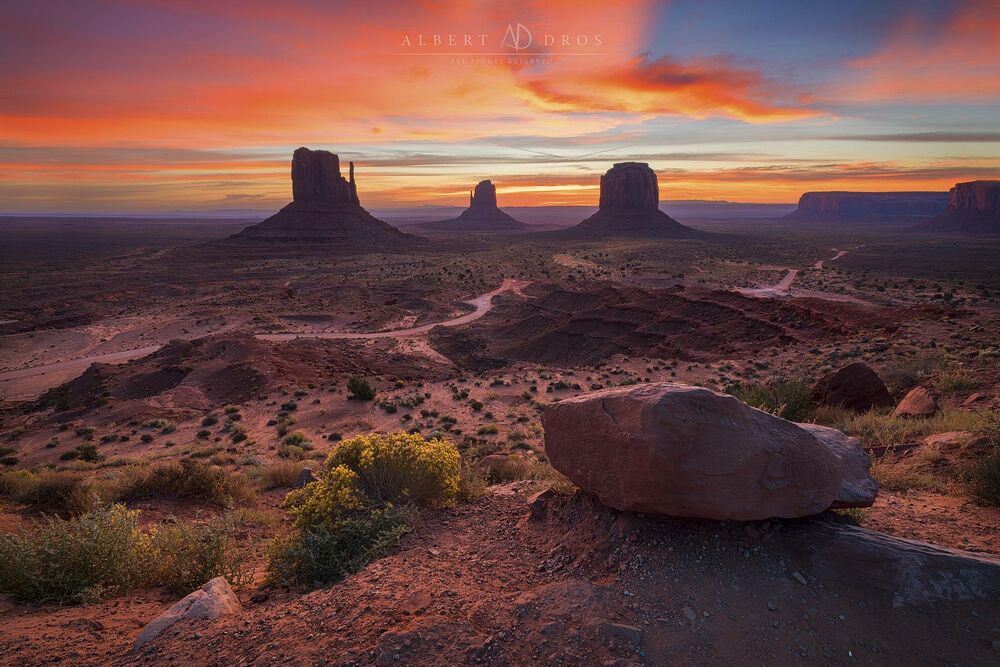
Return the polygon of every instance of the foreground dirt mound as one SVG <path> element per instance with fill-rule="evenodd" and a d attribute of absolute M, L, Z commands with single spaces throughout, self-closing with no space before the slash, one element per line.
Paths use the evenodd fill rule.
<path fill-rule="evenodd" d="M 829 340 L 864 329 L 894 330 L 907 315 L 900 310 L 808 299 L 784 301 L 754 299 L 723 291 L 692 291 L 656 290 L 614 285 L 576 290 L 543 284 L 528 290 L 534 299 L 499 301 L 493 311 L 473 325 L 459 330 L 436 330 L 430 334 L 433 346 L 458 364 L 476 368 L 496 367 L 512 361 L 590 366 L 616 354 L 699 360 L 714 359 L 739 354 L 756 354 L 762 347 L 809 341 Z"/>
<path fill-rule="evenodd" d="M 916 547 L 912 543 L 825 521 L 724 523 L 645 517 L 606 509 L 585 496 L 534 495 L 530 482 L 494 488 L 489 496 L 449 512 L 428 515 L 423 525 L 404 539 L 399 551 L 331 588 L 304 595 L 275 592 L 253 596 L 242 615 L 208 624 L 179 624 L 134 656 L 121 658 L 121 664 L 273 664 L 293 655 L 296 664 L 381 665 L 556 665 L 789 664 L 797 661 L 891 665 L 939 663 L 990 664 L 994 651 L 996 562 Z M 912 580 L 937 599 L 908 597 Z M 976 590 L 937 585 L 949 581 L 973 582 Z M 969 567 L 970 578 L 954 571 L 954 563 Z M 122 638 L 123 657 L 136 629 Z"/>
<path fill-rule="evenodd" d="M 228 335 L 172 341 L 155 353 L 122 365 L 93 364 L 81 376 L 43 394 L 36 403 L 37 408 L 52 407 L 60 411 L 80 411 L 112 401 L 147 399 L 171 394 L 185 404 L 193 406 L 200 401 L 209 406 L 244 402 L 279 385 L 298 386 L 329 381 L 334 374 L 352 373 L 366 375 L 390 372 L 397 377 L 434 377 L 439 372 L 435 365 L 424 357 L 392 352 L 390 343 L 364 343 L 330 340 L 299 340 L 286 343 L 276 343 L 259 340 L 248 334 Z"/>

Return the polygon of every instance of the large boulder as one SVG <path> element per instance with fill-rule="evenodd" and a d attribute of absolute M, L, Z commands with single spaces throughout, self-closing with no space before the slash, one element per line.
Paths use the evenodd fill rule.
<path fill-rule="evenodd" d="M 816 424 L 799 423 L 797 425 L 815 436 L 844 463 L 842 482 L 831 509 L 870 507 L 874 502 L 879 489 L 878 482 L 870 475 L 870 459 L 859 439 L 847 435 L 836 429 Z"/>
<path fill-rule="evenodd" d="M 697 387 L 666 383 L 657 383 L 610 389 L 564 400 L 549 406 L 543 415 L 546 452 L 553 466 L 606 505 L 617 509 L 707 519 L 755 520 L 776 517 L 790 518 L 816 514 L 834 506 L 857 506 L 874 497 L 874 488 L 866 482 L 864 454 L 846 451 L 861 446 L 855 439 L 835 437 L 827 431 L 808 429 L 748 406 L 734 397 Z"/>
<path fill-rule="evenodd" d="M 932 416 L 937 412 L 938 406 L 934 397 L 926 387 L 918 386 L 908 392 L 897 406 L 892 414 L 893 417 L 928 417 Z"/>
<path fill-rule="evenodd" d="M 875 407 L 891 406 L 893 402 L 891 395 L 883 382 L 873 369 L 861 362 L 854 362 L 823 377 L 813 388 L 812 399 L 819 404 L 844 407 L 855 411 L 865 411 Z"/>
<path fill-rule="evenodd" d="M 200 589 L 195 591 L 176 603 L 165 612 L 148 624 L 139 635 L 133 646 L 133 650 L 139 649 L 179 622 L 194 619 L 211 621 L 223 616 L 240 613 L 242 608 L 238 598 L 232 590 L 225 578 L 217 577 L 209 581 Z"/>

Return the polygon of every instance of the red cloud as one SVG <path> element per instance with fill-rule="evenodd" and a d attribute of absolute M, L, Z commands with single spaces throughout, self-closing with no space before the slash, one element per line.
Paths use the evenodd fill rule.
<path fill-rule="evenodd" d="M 606 68 L 565 74 L 554 72 L 550 75 L 525 81 L 524 86 L 536 103 L 547 109 L 567 111 L 607 111 L 652 114 L 676 114 L 699 118 L 714 116 L 732 117 L 751 122 L 785 121 L 815 116 L 820 113 L 803 105 L 803 97 L 768 79 L 757 70 L 736 66 L 728 58 L 718 58 L 681 61 L 666 57 L 653 60 L 640 56 L 630 61 Z"/>

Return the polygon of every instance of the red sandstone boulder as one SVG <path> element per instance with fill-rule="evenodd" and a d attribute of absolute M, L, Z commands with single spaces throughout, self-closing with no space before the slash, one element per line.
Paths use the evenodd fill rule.
<path fill-rule="evenodd" d="M 817 429 L 810 430 L 746 405 L 734 397 L 693 386 L 657 383 L 601 391 L 560 401 L 547 407 L 543 417 L 546 452 L 553 466 L 584 490 L 596 496 L 603 503 L 615 509 L 710 519 L 756 520 L 774 517 L 790 518 L 815 514 L 837 505 L 839 496 L 843 506 L 857 506 L 874 499 L 875 486 L 867 478 L 867 462 L 848 450 L 861 447 L 856 440 Z"/>
<path fill-rule="evenodd" d="M 870 507 L 875 501 L 879 487 L 877 482 L 870 474 L 870 459 L 859 439 L 847 435 L 836 429 L 816 424 L 799 423 L 797 425 L 815 436 L 833 453 L 840 458 L 844 465 L 842 481 L 835 500 L 831 507 L 833 509 Z"/>
<path fill-rule="evenodd" d="M 938 409 L 937 403 L 933 396 L 927 388 L 922 386 L 918 386 L 910 391 L 906 395 L 898 405 L 892 414 L 893 417 L 929 417 L 934 415 Z"/>
<path fill-rule="evenodd" d="M 863 363 L 855 362 L 823 377 L 813 388 L 812 400 L 823 405 L 839 406 L 858 411 L 865 411 L 875 407 L 889 406 L 893 403 L 891 395 L 881 379 L 870 367 Z"/>

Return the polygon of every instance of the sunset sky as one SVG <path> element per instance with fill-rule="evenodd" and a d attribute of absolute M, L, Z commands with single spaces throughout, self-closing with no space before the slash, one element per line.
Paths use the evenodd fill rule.
<path fill-rule="evenodd" d="M 290 200 L 289 159 L 295 147 L 325 148 L 356 162 L 360 196 L 365 206 L 463 205 L 474 182 L 489 177 L 497 184 L 500 205 L 596 204 L 599 175 L 617 160 L 642 160 L 657 169 L 662 198 L 791 203 L 805 190 L 946 190 L 957 181 L 1000 177 L 1000 1 L 840 0 L 835 2 L 690 0 L 669 2 L 560 0 L 541 2 L 502 0 L 427 1 L 3 0 L 0 14 L 0 211 L 164 211 L 278 207 Z M 531 33 L 531 41 L 503 42 L 508 26 L 520 24 Z"/>

